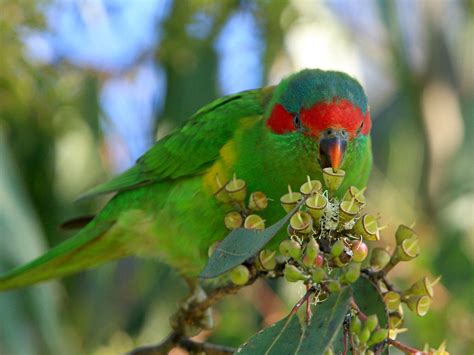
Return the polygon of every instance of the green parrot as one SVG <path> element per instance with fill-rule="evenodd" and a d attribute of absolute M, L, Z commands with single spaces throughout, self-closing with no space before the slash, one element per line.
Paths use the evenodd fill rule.
<path fill-rule="evenodd" d="M 365 186 L 371 169 L 372 161 L 370 134 L 371 122 L 366 96 L 362 87 L 356 80 L 342 72 L 307 69 L 289 76 L 276 86 L 242 92 L 220 98 L 200 109 L 179 129 L 159 141 L 138 160 L 134 166 L 112 180 L 94 188 L 81 198 L 89 198 L 104 194 L 116 193 L 102 210 L 74 236 L 32 261 L 0 276 L 0 291 L 25 286 L 49 279 L 61 277 L 127 256 L 155 257 L 177 269 L 179 273 L 188 278 L 196 277 L 207 263 L 209 247 L 216 241 L 224 239 L 227 234 L 223 221 L 230 207 L 216 199 L 215 194 L 234 175 L 246 181 L 248 191 L 262 191 L 273 200 L 262 215 L 268 225 L 277 221 L 286 214 L 278 202 L 290 184 L 296 188 L 306 181 L 307 175 L 314 179 L 322 180 L 321 169 L 327 167 L 346 170 L 346 177 L 339 191 L 343 191 L 351 185 L 361 188 Z"/>

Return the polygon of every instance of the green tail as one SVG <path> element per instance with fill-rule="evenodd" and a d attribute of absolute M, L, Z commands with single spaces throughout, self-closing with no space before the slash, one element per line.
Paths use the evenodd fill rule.
<path fill-rule="evenodd" d="M 114 224 L 114 222 L 104 222 L 96 223 L 92 222 L 86 227 L 73 237 L 53 248 L 43 255 L 32 261 L 24 265 L 18 267 L 4 274 L 0 275 L 0 291 L 26 286 L 48 279 L 62 277 L 83 270 L 90 268 L 104 262 L 119 258 L 127 255 L 126 249 L 120 244 L 120 238 L 110 238 L 106 233 Z"/>

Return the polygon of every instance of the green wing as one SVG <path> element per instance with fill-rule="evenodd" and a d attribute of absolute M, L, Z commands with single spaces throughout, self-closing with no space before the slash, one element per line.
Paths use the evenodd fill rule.
<path fill-rule="evenodd" d="M 195 113 L 180 129 L 159 141 L 137 161 L 135 165 L 110 181 L 93 188 L 78 199 L 90 198 L 103 194 L 137 188 L 137 187 L 164 180 L 199 174 L 203 171 L 218 158 L 220 149 L 231 138 L 239 124 L 241 118 L 252 116 L 259 116 L 263 114 L 265 104 L 274 88 L 270 87 L 263 89 L 247 91 L 236 94 L 222 97 L 205 106 Z"/>

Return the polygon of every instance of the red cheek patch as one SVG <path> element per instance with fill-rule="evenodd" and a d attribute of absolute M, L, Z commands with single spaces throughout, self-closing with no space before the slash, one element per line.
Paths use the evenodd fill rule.
<path fill-rule="evenodd" d="M 276 104 L 273 109 L 271 115 L 267 121 L 267 127 L 271 128 L 274 133 L 281 134 L 288 132 L 295 131 L 294 120 L 293 115 L 287 112 L 283 106 L 279 104 Z"/>

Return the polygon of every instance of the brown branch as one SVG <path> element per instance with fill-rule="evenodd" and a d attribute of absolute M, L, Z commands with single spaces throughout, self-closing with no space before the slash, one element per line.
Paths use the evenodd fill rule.
<path fill-rule="evenodd" d="M 431 352 L 426 352 L 409 346 L 405 344 L 399 342 L 395 340 L 389 338 L 388 341 L 389 344 L 397 348 L 407 354 L 425 355 L 429 355 L 433 353 Z"/>

